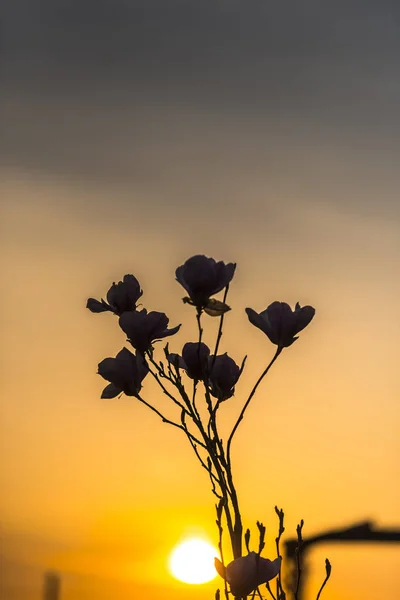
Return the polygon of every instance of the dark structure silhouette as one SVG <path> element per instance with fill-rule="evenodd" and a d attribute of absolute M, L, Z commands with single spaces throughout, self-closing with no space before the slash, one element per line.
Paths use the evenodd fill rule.
<path fill-rule="evenodd" d="M 304 581 L 306 580 L 307 566 L 307 554 L 312 547 L 319 543 L 332 542 L 346 543 L 350 542 L 365 543 L 400 543 L 400 529 L 376 529 L 371 521 L 365 521 L 343 529 L 334 529 L 308 538 L 304 538 L 301 551 L 301 568 L 302 572 L 301 576 L 298 596 L 298 600 L 304 600 Z M 286 558 L 289 564 L 289 572 L 287 576 L 287 585 L 292 592 L 296 589 L 297 575 L 297 556 L 296 549 L 298 544 L 297 539 L 291 539 L 284 542 Z"/>
<path fill-rule="evenodd" d="M 60 600 L 61 582 L 61 578 L 59 574 L 55 572 L 47 572 L 44 576 L 43 596 L 43 600 Z"/>

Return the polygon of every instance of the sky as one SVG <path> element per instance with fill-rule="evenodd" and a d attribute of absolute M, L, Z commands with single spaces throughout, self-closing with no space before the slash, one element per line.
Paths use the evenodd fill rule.
<path fill-rule="evenodd" d="M 166 311 L 172 325 L 183 323 L 170 345 L 177 352 L 197 334 L 193 314 L 181 301 L 184 292 L 174 280 L 175 268 L 197 252 L 238 265 L 231 289 L 222 347 L 238 362 L 250 355 L 235 397 L 224 408 L 221 427 L 228 433 L 256 377 L 274 354 L 270 342 L 247 322 L 245 306 L 261 311 L 273 300 L 315 305 L 316 317 L 294 345 L 283 353 L 252 403 L 238 433 L 233 452 L 234 466 L 246 527 L 261 519 L 267 526 L 270 553 L 276 533 L 274 505 L 284 507 L 291 538 L 301 517 L 309 534 L 371 518 L 379 527 L 399 527 L 399 324 L 396 313 L 400 288 L 399 116 L 400 6 L 389 0 L 306 1 L 232 0 L 11 0 L 0 7 L 3 22 L 0 103 L 1 268 L 0 523 L 1 596 L 6 600 L 39 600 L 42 572 L 51 567 L 63 573 L 63 600 L 108 600 L 139 595 L 145 599 L 212 598 L 217 581 L 197 588 L 175 583 L 165 567 L 169 551 L 184 536 L 198 532 L 216 543 L 213 501 L 207 478 L 179 432 L 172 431 L 130 398 L 101 402 L 102 381 L 96 372 L 99 361 L 120 351 L 126 340 L 112 315 L 93 315 L 84 308 L 88 297 L 103 297 L 111 283 L 132 272 L 144 288 L 143 304 L 150 309 Z M 326 555 L 333 564 L 332 580 L 324 593 L 325 600 L 394 597 L 400 590 L 400 552 L 395 546 L 324 546 L 312 552 L 309 596 L 315 597 Z M 143 392 L 162 407 L 165 401 L 147 380 Z M 210 320 L 209 341 L 215 331 L 215 321 Z"/>

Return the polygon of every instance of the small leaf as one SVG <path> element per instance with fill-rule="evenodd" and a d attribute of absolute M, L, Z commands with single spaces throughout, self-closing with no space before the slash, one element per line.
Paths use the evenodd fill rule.
<path fill-rule="evenodd" d="M 221 301 L 212 298 L 208 300 L 207 304 L 204 308 L 204 312 L 210 316 L 215 317 L 221 316 L 227 312 L 232 309 L 228 305 Z"/>

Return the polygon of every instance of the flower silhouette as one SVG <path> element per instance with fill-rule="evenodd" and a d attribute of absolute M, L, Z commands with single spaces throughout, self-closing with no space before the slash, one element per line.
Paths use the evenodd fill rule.
<path fill-rule="evenodd" d="M 280 557 L 272 561 L 261 557 L 253 551 L 247 555 L 236 559 L 230 563 L 225 568 L 219 559 L 215 558 L 215 567 L 219 575 L 230 584 L 231 592 L 234 597 L 246 597 L 260 585 L 269 581 L 277 576 L 280 570 L 281 561 Z"/>
<path fill-rule="evenodd" d="M 237 265 L 233 263 L 216 262 L 213 258 L 209 258 L 203 255 L 195 255 L 187 260 L 183 265 L 179 266 L 176 270 L 176 279 L 184 288 L 188 292 L 190 303 L 201 309 L 207 306 L 210 297 L 219 292 L 227 286 L 232 279 Z M 222 312 L 226 312 L 230 308 L 228 307 L 224 310 L 222 307 Z"/>
<path fill-rule="evenodd" d="M 136 308 L 136 303 L 143 293 L 137 280 L 133 275 L 128 274 L 123 277 L 123 281 L 118 282 L 117 284 L 114 282 L 106 295 L 108 303 L 101 299 L 101 301 L 91 298 L 88 299 L 86 307 L 93 313 L 99 313 L 107 311 L 110 311 L 119 316 L 123 314 L 126 311 L 134 311 Z"/>
<path fill-rule="evenodd" d="M 246 312 L 251 323 L 260 329 L 265 333 L 272 343 L 277 345 L 281 349 L 289 346 L 297 339 L 296 334 L 303 330 L 311 321 L 315 314 L 315 309 L 310 306 L 300 307 L 300 303 L 296 303 L 294 312 L 286 302 L 276 302 L 269 305 L 267 309 L 259 313 L 250 308 L 246 308 Z"/>
<path fill-rule="evenodd" d="M 172 353 L 168 355 L 168 361 L 180 368 L 185 370 L 189 378 L 197 381 L 201 381 L 205 379 L 207 369 L 208 359 L 210 354 L 210 350 L 207 345 L 201 342 L 187 342 L 182 349 L 182 357 L 177 354 Z"/>
<path fill-rule="evenodd" d="M 220 355 L 209 357 L 209 375 L 208 380 L 210 387 L 210 391 L 212 395 L 222 401 L 231 397 L 234 393 L 234 387 L 238 380 L 241 373 L 241 369 L 227 353 Z"/>
<path fill-rule="evenodd" d="M 115 358 L 107 358 L 100 362 L 98 366 L 98 374 L 111 383 L 103 390 L 101 397 L 109 399 L 114 397 L 123 392 L 129 396 L 137 396 L 141 389 L 143 380 L 148 372 L 148 366 L 142 355 L 135 355 L 126 348 L 123 348 Z"/>
<path fill-rule="evenodd" d="M 153 311 L 148 313 L 146 309 L 145 310 L 124 312 L 119 319 L 119 324 L 121 328 L 126 334 L 133 347 L 139 352 L 143 353 L 151 349 L 154 341 L 173 335 L 178 331 L 181 325 L 175 327 L 170 329 L 167 328 L 169 321 L 168 317 L 164 313 Z"/>

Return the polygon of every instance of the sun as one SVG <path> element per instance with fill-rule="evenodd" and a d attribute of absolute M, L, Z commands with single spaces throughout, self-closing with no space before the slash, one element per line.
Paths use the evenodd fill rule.
<path fill-rule="evenodd" d="M 218 556 L 218 553 L 213 546 L 204 540 L 199 538 L 190 538 L 178 544 L 173 550 L 170 556 L 169 563 L 169 567 L 172 574 L 175 578 L 185 583 L 192 584 L 200 584 L 208 582 L 215 578 L 217 574 L 214 565 L 214 557 Z"/>

